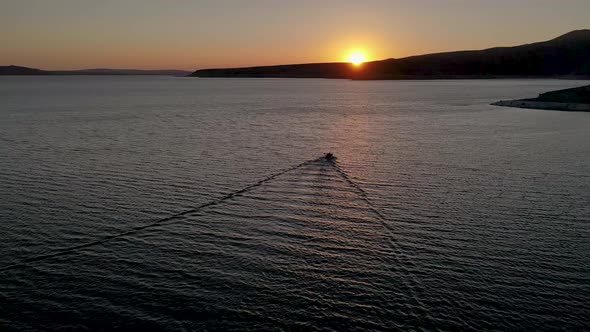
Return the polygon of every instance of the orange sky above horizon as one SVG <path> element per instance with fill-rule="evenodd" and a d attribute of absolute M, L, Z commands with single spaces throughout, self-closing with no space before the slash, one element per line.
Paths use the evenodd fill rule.
<path fill-rule="evenodd" d="M 340 1 L 213 0 L 192 1 L 188 0 L 109 0 L 97 1 L 53 0 L 17 0 L 0 3 L 0 65 L 14 64 L 52 70 L 59 69 L 104 68 L 177 69 L 193 70 L 200 68 L 249 66 L 293 63 L 345 61 L 353 50 L 362 50 L 368 60 L 374 60 L 434 52 L 516 45 L 549 39 L 570 31 L 589 27 L 587 15 L 590 11 L 590 1 L 508 0 L 485 1 L 481 0 L 415 0 L 411 2 L 390 0 Z"/>

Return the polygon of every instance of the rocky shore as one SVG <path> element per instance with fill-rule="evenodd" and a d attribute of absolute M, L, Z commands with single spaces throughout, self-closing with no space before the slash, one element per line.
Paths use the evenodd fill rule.
<path fill-rule="evenodd" d="M 528 100 L 524 99 L 525 100 L 505 100 L 492 103 L 492 105 L 498 106 L 513 107 L 534 109 L 553 110 L 565 111 L 586 112 L 590 112 L 590 104 L 570 103 L 551 102 L 535 101 Z"/>
<path fill-rule="evenodd" d="M 541 94 L 537 98 L 516 100 L 505 100 L 492 103 L 492 105 L 499 106 L 514 107 L 534 109 L 554 110 L 565 111 L 586 112 L 590 112 L 590 86 L 585 86 L 581 87 L 548 92 Z"/>

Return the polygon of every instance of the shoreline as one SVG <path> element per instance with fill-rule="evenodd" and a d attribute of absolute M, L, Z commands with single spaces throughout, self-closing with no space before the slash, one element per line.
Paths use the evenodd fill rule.
<path fill-rule="evenodd" d="M 572 103 L 551 102 L 530 100 L 524 99 L 519 100 L 503 100 L 490 104 L 495 106 L 510 107 L 530 109 L 552 110 L 555 111 L 584 112 L 590 112 L 590 104 Z"/>

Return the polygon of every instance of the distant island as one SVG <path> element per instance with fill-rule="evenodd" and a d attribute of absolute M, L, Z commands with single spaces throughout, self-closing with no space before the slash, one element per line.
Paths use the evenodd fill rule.
<path fill-rule="evenodd" d="M 50 71 L 33 68 L 11 65 L 9 66 L 0 66 L 0 76 L 11 75 L 16 75 L 20 76 L 27 75 L 149 75 L 172 76 L 185 76 L 191 73 L 187 71 L 177 70 L 147 70 L 125 69 L 95 69 Z"/>
<path fill-rule="evenodd" d="M 51 75 L 51 72 L 38 69 L 34 68 L 24 67 L 11 65 L 9 66 L 0 66 L 0 75 Z"/>
<path fill-rule="evenodd" d="M 548 41 L 510 47 L 499 47 L 482 50 L 449 52 L 422 55 L 403 58 L 369 62 L 357 66 L 347 63 L 318 63 L 219 69 L 202 69 L 194 72 L 189 76 L 196 77 L 240 77 L 263 78 L 321 78 L 369 80 L 420 79 L 462 79 L 485 78 L 590 78 L 590 30 L 577 30 Z"/>
<path fill-rule="evenodd" d="M 590 112 L 590 85 L 580 87 L 560 90 L 543 93 L 536 98 L 501 101 L 491 104 L 497 106 L 501 106 L 525 108 L 553 110 L 586 112 Z"/>

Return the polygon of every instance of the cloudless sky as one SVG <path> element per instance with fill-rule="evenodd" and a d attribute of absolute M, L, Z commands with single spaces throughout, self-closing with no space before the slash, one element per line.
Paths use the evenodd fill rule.
<path fill-rule="evenodd" d="M 516 45 L 551 39 L 572 30 L 590 28 L 590 0 L 334 0 L 0 0 L 0 65 L 14 64 L 49 69 L 111 68 L 180 69 L 193 70 L 197 68 L 344 61 L 351 50 L 360 49 L 372 60 L 434 52 Z"/>

